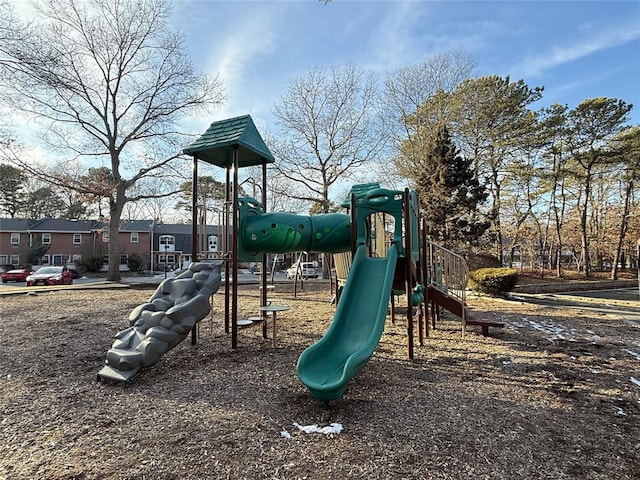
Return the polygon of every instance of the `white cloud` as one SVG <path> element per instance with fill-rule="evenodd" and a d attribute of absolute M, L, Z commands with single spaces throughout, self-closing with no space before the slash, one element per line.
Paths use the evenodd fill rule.
<path fill-rule="evenodd" d="M 369 46 L 374 48 L 377 59 L 381 65 L 397 65 L 413 48 L 410 47 L 414 42 L 412 35 L 415 25 L 419 24 L 423 18 L 422 9 L 415 4 L 404 2 L 398 2 L 394 9 L 389 9 L 382 18 L 377 18 L 378 23 L 373 30 Z"/>
<path fill-rule="evenodd" d="M 225 105 L 217 114 L 222 118 L 247 113 L 256 108 L 256 95 L 248 92 L 254 89 L 261 76 L 268 73 L 259 71 L 259 66 L 275 52 L 277 44 L 277 9 L 257 6 L 252 15 L 240 21 L 231 21 L 224 32 L 220 32 L 209 39 L 209 43 L 205 47 L 209 52 L 205 70 L 213 76 L 219 75 L 223 82 L 227 93 L 227 101 Z"/>
<path fill-rule="evenodd" d="M 640 38 L 640 27 L 634 25 L 627 28 L 617 28 L 589 38 L 580 39 L 571 44 L 560 45 L 556 46 L 549 51 L 543 52 L 535 56 L 529 56 L 512 69 L 525 77 L 534 77 L 543 75 L 546 71 L 582 58 L 597 52 L 620 46 Z"/>

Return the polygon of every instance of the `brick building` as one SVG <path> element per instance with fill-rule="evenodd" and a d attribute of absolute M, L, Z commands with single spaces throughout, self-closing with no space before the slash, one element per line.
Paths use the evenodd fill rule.
<path fill-rule="evenodd" d="M 103 270 L 107 270 L 109 232 L 107 223 L 98 221 L 45 218 L 40 220 L 0 218 L 0 265 L 10 264 L 19 267 L 28 267 L 42 265 L 65 265 L 95 256 L 103 257 Z M 127 257 L 134 253 L 142 257 L 144 270 L 180 269 L 185 267 L 192 260 L 191 224 L 158 224 L 151 220 L 121 221 L 118 240 L 120 252 L 120 270 L 127 270 Z M 218 226 L 200 227 L 199 238 L 200 251 L 199 258 L 217 258 L 220 250 Z"/>
<path fill-rule="evenodd" d="M 108 234 L 106 234 L 106 224 L 90 220 L 44 218 L 39 220 L 4 218 L 0 218 L 0 264 L 9 264 L 22 267 L 41 265 L 64 265 L 77 262 L 92 256 L 105 256 L 108 250 Z M 146 260 L 146 268 L 148 268 L 152 257 L 150 252 L 153 226 L 153 221 L 144 220 L 141 221 L 122 222 L 118 239 L 121 252 L 120 264 L 126 268 L 128 254 L 136 253 Z"/>

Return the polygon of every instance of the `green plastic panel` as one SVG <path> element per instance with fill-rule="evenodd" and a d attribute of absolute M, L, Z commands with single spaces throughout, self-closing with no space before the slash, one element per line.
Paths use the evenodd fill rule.
<path fill-rule="evenodd" d="M 186 154 L 196 155 L 198 159 L 216 166 L 230 168 L 233 164 L 233 150 L 238 148 L 238 168 L 276 162 L 274 158 L 258 131 L 249 114 L 212 123 L 205 133 L 182 151 Z"/>
<path fill-rule="evenodd" d="M 320 341 L 306 349 L 299 358 L 297 365 L 298 376 L 314 398 L 327 402 L 342 397 L 348 382 L 353 378 L 368 361 L 378 345 L 386 319 L 397 259 L 397 248 L 392 244 L 386 258 L 372 258 L 368 256 L 367 248 L 364 244 L 358 248 L 333 320 L 327 331 Z"/>
<path fill-rule="evenodd" d="M 330 253 L 337 253 L 349 251 L 350 247 L 351 229 L 350 216 L 336 213 L 311 216 L 306 216 L 289 213 L 264 213 L 261 205 L 253 199 L 247 198 L 241 198 L 237 204 L 240 212 L 239 245 L 239 257 L 240 261 L 258 260 L 262 252 L 275 253 L 284 253 L 300 251 Z"/>

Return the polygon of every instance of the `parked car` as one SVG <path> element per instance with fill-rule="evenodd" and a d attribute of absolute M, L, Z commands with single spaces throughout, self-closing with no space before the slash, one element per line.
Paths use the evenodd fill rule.
<path fill-rule="evenodd" d="M 72 274 L 66 267 L 58 266 L 51 266 L 47 267 L 43 267 L 38 270 L 27 277 L 26 281 L 28 286 L 41 285 L 71 285 L 73 282 Z"/>
<path fill-rule="evenodd" d="M 16 269 L 17 268 L 15 265 L 9 264 L 3 264 L 1 265 L 0 266 L 0 273 L 3 273 L 7 271 Z"/>
<path fill-rule="evenodd" d="M 6 271 L 1 274 L 2 283 L 6 283 L 10 281 L 19 282 L 25 282 L 27 278 L 32 272 L 26 269 L 15 269 Z"/>
<path fill-rule="evenodd" d="M 312 278 L 317 278 L 318 274 L 317 270 L 315 266 L 312 262 L 303 262 L 300 264 L 300 268 L 298 268 L 298 264 L 296 261 L 291 267 L 286 270 L 286 278 L 291 279 L 295 278 L 296 274 L 300 275 L 303 279 Z"/>
<path fill-rule="evenodd" d="M 76 279 L 80 278 L 81 274 L 77 271 L 75 263 L 68 263 L 67 266 L 67 268 L 72 275 L 72 279 Z"/>

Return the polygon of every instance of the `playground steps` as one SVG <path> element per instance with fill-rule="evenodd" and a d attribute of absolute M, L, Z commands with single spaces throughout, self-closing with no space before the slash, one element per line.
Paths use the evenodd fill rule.
<path fill-rule="evenodd" d="M 475 318 L 471 314 L 468 307 L 459 299 L 453 297 L 431 286 L 428 286 L 428 298 L 435 306 L 444 308 L 460 318 L 463 318 L 463 309 L 464 311 L 465 323 L 464 328 L 469 325 L 480 326 L 482 336 L 488 336 L 490 327 L 501 328 L 505 326 L 502 322 L 492 320 Z M 436 307 L 434 314 L 433 323 L 435 328 L 435 321 L 439 314 Z"/>
<path fill-rule="evenodd" d="M 107 379 L 112 380 L 125 382 L 126 386 L 140 369 L 140 367 L 137 367 L 131 370 L 124 371 L 116 369 L 106 364 L 97 374 L 97 380 L 100 381 L 103 379 Z"/>
<path fill-rule="evenodd" d="M 460 299 L 455 298 L 428 284 L 426 298 L 437 306 L 442 307 L 458 317 L 462 318 L 463 308 L 463 304 Z"/>

